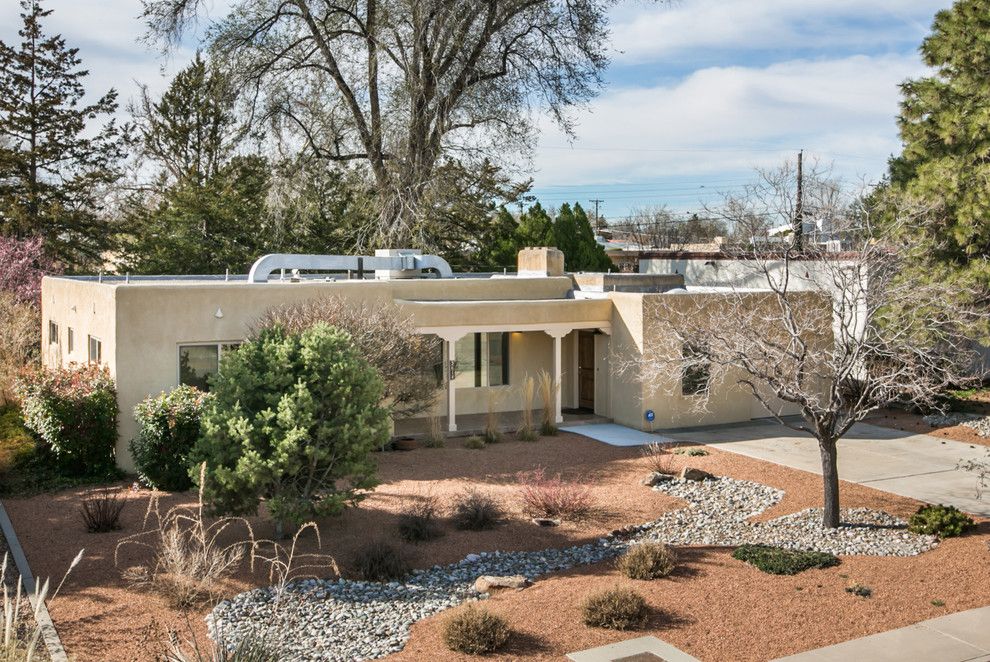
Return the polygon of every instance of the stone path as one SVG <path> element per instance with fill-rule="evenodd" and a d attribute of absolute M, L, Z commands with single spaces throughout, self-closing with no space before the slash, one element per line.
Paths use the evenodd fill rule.
<path fill-rule="evenodd" d="M 990 607 L 984 607 L 920 622 L 913 625 L 778 659 L 774 662 L 849 662 L 855 660 L 868 660 L 872 662 L 961 662 L 990 661 Z"/>

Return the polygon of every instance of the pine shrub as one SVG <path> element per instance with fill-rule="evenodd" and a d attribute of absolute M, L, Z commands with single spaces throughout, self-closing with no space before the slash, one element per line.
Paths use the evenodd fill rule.
<path fill-rule="evenodd" d="M 765 573 L 779 575 L 794 575 L 809 569 L 833 567 L 840 564 L 839 558 L 829 553 L 813 551 L 795 551 L 772 546 L 747 544 L 739 546 L 733 553 L 733 558 L 749 563 Z"/>
<path fill-rule="evenodd" d="M 946 538 L 960 536 L 974 526 L 974 520 L 953 506 L 940 505 L 924 505 L 910 518 L 908 528 L 910 532 L 918 534 L 936 535 L 940 538 Z"/>

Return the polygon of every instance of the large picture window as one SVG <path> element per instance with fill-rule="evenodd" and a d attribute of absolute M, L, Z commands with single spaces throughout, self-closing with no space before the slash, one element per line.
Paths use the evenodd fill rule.
<path fill-rule="evenodd" d="M 454 383 L 456 388 L 466 388 L 488 386 L 499 386 L 509 384 L 509 367 L 508 334 L 500 332 L 494 333 L 475 333 L 463 337 L 455 343 L 456 370 Z"/>
<path fill-rule="evenodd" d="M 221 359 L 223 352 L 238 348 L 240 343 L 209 343 L 211 344 L 179 345 L 179 384 L 192 386 L 203 391 L 209 391 L 209 377 L 218 373 Z"/>

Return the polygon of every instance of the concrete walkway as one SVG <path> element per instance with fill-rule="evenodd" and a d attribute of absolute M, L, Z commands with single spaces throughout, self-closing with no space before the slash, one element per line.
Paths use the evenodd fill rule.
<path fill-rule="evenodd" d="M 844 662 L 867 660 L 874 662 L 970 662 L 990 660 L 990 607 L 983 607 L 921 622 L 913 625 L 778 659 L 774 662 Z"/>
<path fill-rule="evenodd" d="M 953 505 L 968 513 L 990 517 L 990 494 L 981 500 L 976 497 L 976 475 L 956 468 L 960 461 L 987 457 L 987 447 L 974 445 L 860 423 L 838 445 L 839 473 L 841 479 L 927 502 Z M 674 440 L 708 444 L 723 450 L 820 474 L 820 456 L 817 442 L 809 436 L 792 430 L 772 421 L 753 421 L 743 424 L 663 432 Z"/>

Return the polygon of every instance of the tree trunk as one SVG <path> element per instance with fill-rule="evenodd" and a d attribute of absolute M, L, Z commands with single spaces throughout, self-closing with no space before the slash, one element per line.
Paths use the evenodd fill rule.
<path fill-rule="evenodd" d="M 819 440 L 820 447 L 824 492 L 824 505 L 823 526 L 829 528 L 836 528 L 840 525 L 839 502 L 839 482 L 837 462 L 837 449 L 836 440 Z"/>

